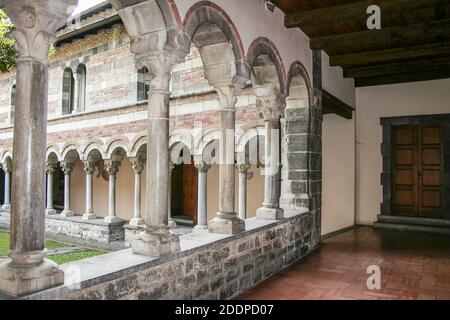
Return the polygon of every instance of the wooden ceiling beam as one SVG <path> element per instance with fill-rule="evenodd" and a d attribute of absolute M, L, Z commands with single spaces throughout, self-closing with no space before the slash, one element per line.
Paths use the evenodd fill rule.
<path fill-rule="evenodd" d="M 285 25 L 287 28 L 300 27 L 300 28 L 318 26 L 328 24 L 336 23 L 348 20 L 360 19 L 367 19 L 368 16 L 366 12 L 369 6 L 375 4 L 380 6 L 382 14 L 404 13 L 408 11 L 431 7 L 432 7 L 441 0 L 379 0 L 377 1 L 371 0 L 358 1 L 360 2 L 332 6 L 323 8 L 304 11 L 300 11 L 292 13 L 287 13 L 285 16 Z"/>
<path fill-rule="evenodd" d="M 378 76 L 379 77 L 359 78 L 355 78 L 355 87 L 362 87 L 393 84 L 406 83 L 422 81 L 427 81 L 441 79 L 445 79 L 450 78 L 450 69 L 439 69 L 441 70 L 436 70 L 420 72 L 405 73 L 401 74 Z"/>
<path fill-rule="evenodd" d="M 340 66 L 344 68 L 352 67 L 356 66 L 377 64 L 389 62 L 398 62 L 402 60 L 428 58 L 432 58 L 440 56 L 450 56 L 450 43 L 437 43 L 435 44 L 391 49 L 347 54 L 332 56 L 330 58 L 330 66 Z"/>
<path fill-rule="evenodd" d="M 344 69 L 344 76 L 354 78 L 364 78 L 381 76 L 386 75 L 399 74 L 415 72 L 425 72 L 433 70 L 442 69 L 450 69 L 450 56 L 445 57 L 441 57 L 432 59 L 426 59 L 403 62 L 395 63 L 389 63 L 377 65 L 358 67 Z"/>
<path fill-rule="evenodd" d="M 324 50 L 329 56 L 351 53 L 406 47 L 416 44 L 424 45 L 435 42 L 436 38 L 450 37 L 450 19 L 444 19 L 431 22 L 416 24 L 405 26 L 386 28 L 378 30 L 369 30 L 316 38 L 310 39 L 310 48 L 314 50 Z"/>

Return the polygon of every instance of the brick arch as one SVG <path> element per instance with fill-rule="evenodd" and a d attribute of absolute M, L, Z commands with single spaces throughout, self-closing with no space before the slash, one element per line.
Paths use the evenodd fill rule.
<path fill-rule="evenodd" d="M 248 49 L 247 54 L 245 59 L 247 67 L 250 73 L 252 67 L 259 56 L 264 55 L 269 56 L 274 65 L 276 69 L 279 81 L 280 89 L 280 93 L 286 93 L 286 87 L 287 77 L 286 72 L 283 61 L 279 52 L 277 48 L 273 42 L 269 39 L 265 37 L 259 37 L 252 42 Z"/>
<path fill-rule="evenodd" d="M 231 44 L 235 59 L 236 69 L 236 74 L 239 78 L 243 78 L 241 81 L 248 79 L 248 71 L 245 65 L 245 52 L 241 37 L 235 25 L 227 13 L 219 6 L 209 1 L 199 1 L 190 8 L 187 12 L 183 22 L 185 36 L 188 38 L 190 43 L 191 43 L 196 32 L 200 27 L 206 23 L 213 23 L 220 29 Z"/>

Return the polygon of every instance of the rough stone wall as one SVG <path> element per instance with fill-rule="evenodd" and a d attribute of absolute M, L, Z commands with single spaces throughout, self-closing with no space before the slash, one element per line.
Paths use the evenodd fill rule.
<path fill-rule="evenodd" d="M 143 300 L 166 299 L 226 299 L 231 298 L 254 286 L 307 254 L 314 248 L 311 244 L 311 231 L 312 223 L 310 214 L 303 214 L 277 224 L 247 232 L 239 236 L 224 240 L 177 255 L 164 263 L 159 263 L 140 271 L 131 271 L 123 274 L 118 279 L 98 284 L 94 279 L 95 285 L 86 287 L 66 295 L 57 297 L 59 299 L 139 299 Z"/>

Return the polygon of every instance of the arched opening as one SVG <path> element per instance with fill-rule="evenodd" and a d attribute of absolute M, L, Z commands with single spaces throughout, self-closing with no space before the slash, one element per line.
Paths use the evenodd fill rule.
<path fill-rule="evenodd" d="M 77 87 L 74 94 L 75 94 L 74 101 L 75 99 L 75 108 L 74 106 L 75 111 L 80 112 L 85 111 L 86 109 L 86 67 L 84 64 L 80 64 L 77 69 L 77 73 L 76 71 L 77 77 L 75 87 Z"/>
<path fill-rule="evenodd" d="M 59 164 L 58 156 L 52 151 L 47 158 L 47 177 L 49 174 L 52 181 L 47 180 L 47 202 L 51 198 L 51 203 L 47 203 L 47 209 L 53 209 L 57 212 L 54 213 L 62 212 L 64 208 L 64 174 Z M 52 193 L 50 198 L 49 196 L 48 192 Z M 51 183 L 51 186 L 49 187 L 48 183 Z"/>
<path fill-rule="evenodd" d="M 198 192 L 197 188 L 198 182 L 197 171 L 194 165 L 193 158 L 189 149 L 184 143 L 175 143 L 170 149 L 170 157 L 173 167 L 170 178 L 170 210 L 172 219 L 177 225 L 195 226 L 197 223 L 197 206 Z"/>
<path fill-rule="evenodd" d="M 311 130 L 312 124 L 310 102 L 310 82 L 304 67 L 300 62 L 296 62 L 291 65 L 288 77 L 288 95 L 286 101 L 284 133 L 285 149 L 282 155 L 282 183 L 281 198 L 280 202 L 283 209 L 287 210 L 304 211 L 310 211 L 312 199 L 311 186 L 312 178 L 320 179 L 320 159 L 316 159 L 317 154 L 313 152 L 314 143 Z"/>
<path fill-rule="evenodd" d="M 150 88 L 149 84 L 147 84 L 146 77 L 147 77 L 149 72 L 147 68 L 143 67 L 138 70 L 137 89 L 137 101 L 144 101 L 148 100 L 149 96 L 149 92 Z"/>
<path fill-rule="evenodd" d="M 72 114 L 74 110 L 74 90 L 75 82 L 71 68 L 66 68 L 64 71 L 63 75 L 63 79 L 62 102 L 62 114 L 65 115 Z"/>
<path fill-rule="evenodd" d="M 15 110 L 16 91 L 16 84 L 14 84 L 11 89 L 11 98 L 10 115 L 9 120 L 11 125 L 13 125 L 14 124 Z"/>

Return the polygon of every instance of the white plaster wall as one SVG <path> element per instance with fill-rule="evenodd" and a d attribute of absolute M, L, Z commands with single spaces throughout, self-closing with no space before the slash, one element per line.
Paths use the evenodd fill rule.
<path fill-rule="evenodd" d="M 331 67 L 329 64 L 329 56 L 322 51 L 322 87 L 327 91 L 340 99 L 351 106 L 355 107 L 356 103 L 356 93 L 354 85 L 354 80 L 351 78 L 343 78 L 343 69 L 340 67 Z"/>
<path fill-rule="evenodd" d="M 312 62 L 312 53 L 309 47 L 309 40 L 300 29 L 288 29 L 284 27 L 284 13 L 277 8 L 273 14 L 269 14 L 264 8 L 260 0 L 213 0 L 212 2 L 216 4 L 226 12 L 233 22 L 241 38 L 246 54 L 252 42 L 259 37 L 265 37 L 271 40 L 276 46 L 280 53 L 287 73 L 292 62 L 299 61 L 303 63 L 311 78 Z M 199 0 L 174 0 L 177 6 L 182 20 L 184 20 L 187 11 Z"/>
<path fill-rule="evenodd" d="M 382 141 L 382 128 L 380 124 L 380 118 L 385 117 L 450 113 L 450 79 L 441 80 L 362 88 L 358 88 L 356 92 L 357 110 L 357 211 L 357 224 L 371 224 L 376 220 L 380 210 L 380 204 L 382 200 L 382 190 L 380 182 L 380 176 L 382 169 L 382 161 L 380 145 Z"/>
<path fill-rule="evenodd" d="M 354 225 L 355 215 L 355 119 L 349 120 L 333 114 L 324 115 L 322 136 L 323 138 L 323 181 L 322 204 L 322 235 L 324 235 Z"/>

